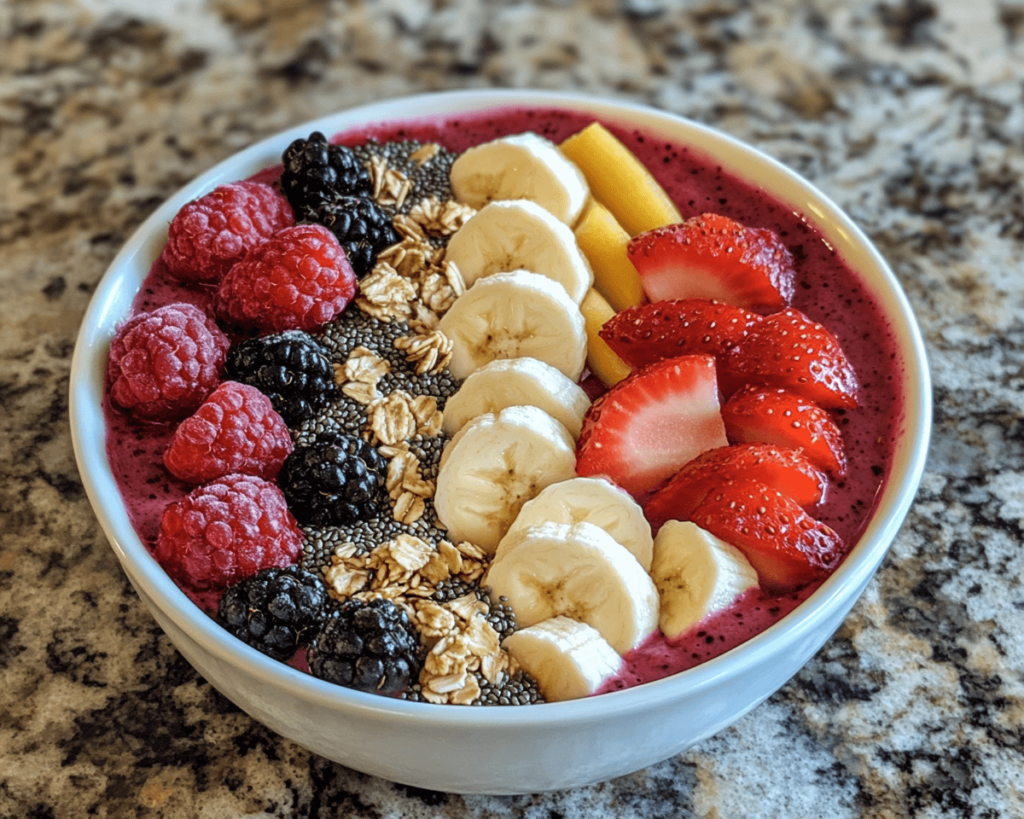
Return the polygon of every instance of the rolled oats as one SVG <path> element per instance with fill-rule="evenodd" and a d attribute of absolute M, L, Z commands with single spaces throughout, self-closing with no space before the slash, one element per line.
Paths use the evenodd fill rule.
<path fill-rule="evenodd" d="M 326 582 L 333 597 L 337 599 L 346 599 L 363 590 L 371 580 L 371 573 L 366 568 L 355 568 L 347 562 L 339 562 L 328 567 L 324 574 Z"/>
<path fill-rule="evenodd" d="M 373 187 L 373 198 L 382 205 L 392 206 L 397 209 L 401 208 L 406 197 L 413 187 L 413 183 L 406 175 L 395 169 L 389 167 L 386 160 L 382 157 L 376 156 L 371 159 L 369 165 L 369 171 Z"/>
<path fill-rule="evenodd" d="M 434 312 L 442 314 L 451 308 L 458 296 L 455 290 L 450 284 L 447 277 L 439 273 L 428 273 L 422 278 L 420 286 L 422 301 Z"/>
<path fill-rule="evenodd" d="M 434 550 L 430 544 L 420 538 L 403 533 L 387 544 L 388 559 L 398 566 L 410 575 L 425 566 Z"/>
<path fill-rule="evenodd" d="M 357 346 L 343 365 L 334 364 L 335 381 L 339 384 L 344 394 L 363 404 L 369 404 L 378 397 L 377 386 L 380 379 L 390 371 L 390 364 L 365 347 Z"/>
<path fill-rule="evenodd" d="M 415 397 L 409 405 L 417 423 L 416 434 L 429 437 L 435 437 L 441 432 L 443 421 L 443 413 L 438 409 L 436 397 L 424 394 Z"/>
<path fill-rule="evenodd" d="M 424 271 L 429 269 L 436 264 L 440 251 L 428 242 L 423 235 L 405 236 L 397 243 L 381 252 L 377 258 L 378 263 L 383 262 L 391 266 L 397 273 L 405 278 L 414 279 L 420 278 Z"/>
<path fill-rule="evenodd" d="M 372 316 L 383 321 L 389 321 L 393 318 L 404 320 L 410 317 L 412 313 L 410 302 L 418 296 L 416 283 L 403 277 L 388 263 L 378 261 L 371 273 L 362 279 L 359 285 L 359 294 L 356 298 L 357 306 Z"/>
<path fill-rule="evenodd" d="M 449 697 L 449 703 L 457 705 L 469 705 L 476 701 L 481 695 L 482 691 L 476 677 L 472 675 L 467 675 L 465 682 L 460 689 L 451 693 Z"/>
<path fill-rule="evenodd" d="M 399 214 L 394 219 L 394 226 L 396 231 L 400 237 L 411 239 L 415 239 L 423 242 L 427 242 L 427 236 L 420 224 L 405 214 Z"/>
<path fill-rule="evenodd" d="M 422 166 L 431 160 L 440 150 L 440 146 L 435 143 L 425 143 L 410 154 L 409 159 Z"/>
<path fill-rule="evenodd" d="M 439 638 L 449 633 L 454 629 L 456 622 L 454 614 L 443 606 L 433 601 L 423 601 L 420 605 L 416 606 L 412 619 L 418 626 L 422 634 L 428 639 Z"/>
<path fill-rule="evenodd" d="M 411 407 L 412 396 L 408 392 L 401 390 L 395 390 L 387 396 L 375 399 L 367 407 L 369 419 L 369 427 L 373 434 L 375 442 L 393 445 L 407 440 L 415 434 L 417 423 Z"/>
<path fill-rule="evenodd" d="M 441 201 L 434 197 L 430 197 L 422 200 L 412 207 L 408 214 L 409 219 L 420 225 L 425 234 L 432 236 L 448 236 L 458 230 L 477 211 L 470 206 L 452 201 Z"/>
<path fill-rule="evenodd" d="M 417 375 L 430 374 L 435 374 L 446 368 L 451 359 L 453 346 L 452 340 L 439 330 L 434 329 L 424 333 L 418 333 L 412 336 L 404 336 L 395 340 L 394 346 L 405 353 L 408 361 L 415 364 Z"/>
<path fill-rule="evenodd" d="M 423 498 L 411 492 L 403 492 L 395 502 L 393 513 L 394 519 L 406 524 L 414 523 L 422 517 L 426 510 L 425 503 Z"/>

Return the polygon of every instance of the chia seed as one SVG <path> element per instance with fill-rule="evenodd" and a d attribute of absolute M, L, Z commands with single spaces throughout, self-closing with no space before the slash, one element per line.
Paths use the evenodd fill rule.
<path fill-rule="evenodd" d="M 432 157 L 421 164 L 409 157 L 427 144 L 416 140 L 389 142 L 383 144 L 372 140 L 352 149 L 358 158 L 367 166 L 376 155 L 385 159 L 389 168 L 396 170 L 411 180 L 413 184 L 400 208 L 383 206 L 385 211 L 392 214 L 407 213 L 417 204 L 424 199 L 432 197 L 440 201 L 453 199 L 449 179 L 451 167 L 458 155 L 439 145 Z"/>
<path fill-rule="evenodd" d="M 526 705 L 546 702 L 535 680 L 520 669 L 514 676 L 504 678 L 500 683 L 492 684 L 485 680 L 480 680 L 481 696 L 472 704 L 477 705 Z"/>
<path fill-rule="evenodd" d="M 415 376 L 415 367 L 406 360 L 405 353 L 394 346 L 396 339 L 414 334 L 406 322 L 395 320 L 385 322 L 367 314 L 353 305 L 333 321 L 321 329 L 318 339 L 325 348 L 333 361 L 343 364 L 355 348 L 361 346 L 374 351 L 379 357 L 388 361 L 394 371 Z"/>

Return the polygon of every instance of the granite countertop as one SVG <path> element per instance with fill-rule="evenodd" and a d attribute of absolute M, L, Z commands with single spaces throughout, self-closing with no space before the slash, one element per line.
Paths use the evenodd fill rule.
<path fill-rule="evenodd" d="M 0 5 L 0 272 L 5 302 L 0 321 L 0 541 L 0 817 L 468 816 L 883 817 L 1024 817 L 1024 558 L 1024 252 L 1024 5 L 1013 0 L 782 0 L 775 3 L 551 0 L 547 2 L 222 0 L 145 3 L 128 0 L 25 0 Z M 397 786 L 320 759 L 253 722 L 198 676 L 172 646 L 132 590 L 93 515 L 71 452 L 67 382 L 75 337 L 91 293 L 121 244 L 166 195 L 225 156 L 287 126 L 355 104 L 424 90 L 498 86 L 580 90 L 655 105 L 719 128 L 752 143 L 807 176 L 850 213 L 890 261 L 923 326 L 934 378 L 936 430 L 918 500 L 883 566 L 841 629 L 792 681 L 733 727 L 675 758 L 605 784 L 538 797 L 462 797 Z"/>

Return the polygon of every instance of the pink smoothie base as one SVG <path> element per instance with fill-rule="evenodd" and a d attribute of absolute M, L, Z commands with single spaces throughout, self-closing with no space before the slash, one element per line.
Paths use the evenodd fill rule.
<path fill-rule="evenodd" d="M 793 305 L 835 333 L 859 375 L 861 407 L 838 415 L 850 464 L 848 476 L 830 485 L 825 501 L 812 513 L 837 531 L 851 548 L 867 525 L 887 476 L 902 414 L 900 360 L 896 340 L 880 309 L 851 268 L 825 243 L 808 218 L 778 203 L 752 183 L 725 172 L 695 150 L 612 121 L 602 120 L 654 174 L 676 202 L 684 218 L 713 210 L 746 224 L 776 230 L 795 256 L 798 278 Z M 671 644 L 658 632 L 625 657 L 620 674 L 607 680 L 598 693 L 635 686 L 694 667 L 750 639 L 792 611 L 817 588 L 810 585 L 791 595 L 771 596 L 756 588 L 747 592 L 730 607 L 712 615 Z M 109 405 L 105 397 L 106 451 L 132 524 L 146 547 L 153 548 L 164 507 L 187 493 L 191 487 L 175 480 L 163 466 L 162 457 L 174 428 L 135 422 Z M 558 142 L 588 125 L 594 118 L 577 113 L 548 109 L 505 109 L 478 114 L 386 124 L 350 130 L 335 136 L 335 140 L 351 146 L 370 139 L 384 141 L 409 139 L 440 143 L 454 152 L 503 135 L 531 130 Z M 189 301 L 212 315 L 210 288 L 186 288 L 170 279 L 159 261 L 155 262 L 133 303 L 132 314 L 176 301 Z M 205 611 L 215 613 L 219 594 L 183 591 Z M 272 167 L 253 178 L 272 183 L 280 169 Z M 302 653 L 291 664 L 305 670 Z"/>

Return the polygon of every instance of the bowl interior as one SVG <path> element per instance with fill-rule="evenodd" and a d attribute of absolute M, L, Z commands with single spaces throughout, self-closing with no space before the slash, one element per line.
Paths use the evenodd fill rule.
<path fill-rule="evenodd" d="M 210 654 L 276 687 L 283 687 L 336 710 L 371 709 L 385 719 L 410 720 L 428 727 L 433 723 L 491 725 L 589 721 L 611 711 L 621 712 L 671 702 L 682 691 L 699 692 L 723 676 L 742 674 L 759 663 L 779 640 L 814 640 L 819 647 L 829 635 L 821 627 L 838 606 L 848 610 L 881 561 L 908 510 L 921 477 L 930 429 L 931 411 L 929 378 L 921 335 L 904 294 L 884 260 L 857 227 L 818 190 L 774 160 L 728 136 L 679 117 L 640 106 L 567 94 L 512 91 L 479 91 L 424 95 L 373 104 L 305 123 L 263 141 L 216 165 L 174 194 L 143 223 L 114 260 L 95 293 L 80 329 L 72 367 L 71 410 L 74 449 L 87 493 L 104 530 L 132 583 L 142 595 Z M 386 699 L 333 686 L 272 660 L 234 639 L 189 601 L 152 558 L 131 527 L 105 453 L 102 393 L 107 351 L 116 326 L 127 316 L 133 299 L 165 241 L 167 225 L 180 207 L 221 183 L 244 178 L 278 162 L 284 146 L 315 129 L 331 134 L 369 122 L 453 114 L 506 106 L 577 110 L 616 122 L 629 122 L 678 143 L 691 144 L 740 176 L 751 179 L 791 207 L 807 216 L 862 278 L 889 321 L 903 359 L 901 392 L 903 417 L 891 472 L 869 525 L 841 567 L 795 611 L 744 644 L 693 669 L 653 683 L 589 699 L 523 708 L 453 708 Z"/>

